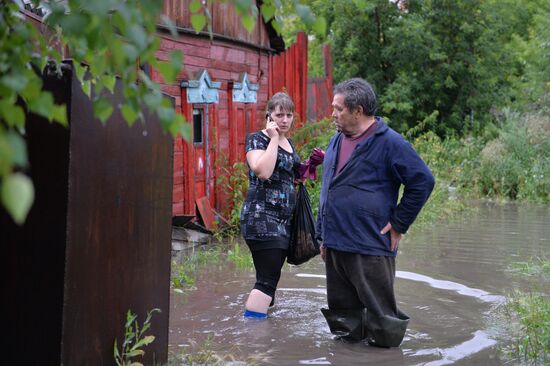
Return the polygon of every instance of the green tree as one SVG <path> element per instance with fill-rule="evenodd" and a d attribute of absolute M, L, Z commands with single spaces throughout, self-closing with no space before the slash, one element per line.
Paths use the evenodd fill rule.
<path fill-rule="evenodd" d="M 534 65 L 544 63 L 547 49 L 533 46 L 547 39 L 547 15 L 542 9 L 549 7 L 542 1 L 501 1 L 437 0 L 400 2 L 381 0 L 345 0 L 334 2 L 309 0 L 311 7 L 327 19 L 328 39 L 333 46 L 335 68 L 334 73 L 335 81 L 357 76 L 370 80 L 378 93 L 381 107 L 379 113 L 387 118 L 392 126 L 402 132 L 419 125 L 434 130 L 441 135 L 457 132 L 461 134 L 478 129 L 494 119 L 491 111 L 508 103 L 516 95 L 517 81 L 526 77 L 526 58 Z M 518 51 L 511 51 L 513 39 L 523 41 L 527 49 L 523 54 L 523 61 L 518 56 Z M 544 67 L 540 64 L 528 79 L 532 83 L 536 73 L 544 72 Z M 406 8 L 400 8 L 397 3 L 405 4 Z"/>
<path fill-rule="evenodd" d="M 160 16 L 163 1 L 153 0 L 104 0 L 32 1 L 32 6 L 47 9 L 44 21 L 48 28 L 44 34 L 24 18 L 24 3 L 20 0 L 3 1 L 0 10 L 0 203 L 17 223 L 23 223 L 33 202 L 34 194 L 33 184 L 25 173 L 28 166 L 27 150 L 24 137 L 26 110 L 41 116 L 52 122 L 67 125 L 66 105 L 56 105 L 50 92 L 42 90 L 41 72 L 47 67 L 61 73 L 62 50 L 68 50 L 84 93 L 92 98 L 94 113 L 104 124 L 115 108 L 120 108 L 122 115 L 130 125 L 143 118 L 141 105 L 158 115 L 164 130 L 174 135 L 181 133 L 185 138 L 189 137 L 190 127 L 162 95 L 159 85 L 153 82 L 139 66 L 147 63 L 158 70 L 167 83 L 174 82 L 182 64 L 182 54 L 176 51 L 170 53 L 168 62 L 156 60 L 155 54 L 161 43 L 156 34 L 157 23 L 163 23 L 177 36 L 172 20 Z M 244 26 L 248 31 L 252 30 L 259 12 L 255 0 L 228 0 L 234 5 Z M 213 0 L 205 2 L 194 0 L 189 5 L 192 14 L 191 21 L 196 32 L 210 28 L 208 6 Z M 271 21 L 276 29 L 281 29 L 279 21 L 281 4 L 280 0 L 264 0 L 259 11 L 266 22 Z M 293 0 L 286 8 L 296 13 L 306 25 L 315 26 L 317 20 L 308 7 Z M 120 79 L 125 102 L 117 107 L 107 101 L 104 91 L 113 92 L 116 78 Z"/>

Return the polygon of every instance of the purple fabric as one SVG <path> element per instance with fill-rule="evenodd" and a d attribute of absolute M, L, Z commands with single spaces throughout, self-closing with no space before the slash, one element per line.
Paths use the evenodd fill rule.
<path fill-rule="evenodd" d="M 300 164 L 298 171 L 299 177 L 302 179 L 310 179 L 314 180 L 317 178 L 317 174 L 316 170 L 317 166 L 323 163 L 325 153 L 322 149 L 318 148 L 314 148 L 310 155 L 309 159 Z"/>
<path fill-rule="evenodd" d="M 359 137 L 351 138 L 344 136 L 341 142 L 340 146 L 340 150 L 338 156 L 338 160 L 336 170 L 336 174 L 339 174 L 342 169 L 346 164 L 357 145 L 362 142 L 368 138 L 376 131 L 376 126 L 377 124 L 375 120 Z"/>

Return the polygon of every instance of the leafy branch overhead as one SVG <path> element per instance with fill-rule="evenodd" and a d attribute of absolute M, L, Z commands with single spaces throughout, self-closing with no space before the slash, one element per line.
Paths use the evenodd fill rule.
<path fill-rule="evenodd" d="M 163 2 L 156 0 L 104 0 L 32 1 L 31 8 L 44 10 L 43 22 L 47 27 L 37 27 L 25 17 L 25 6 L 21 0 L 13 0 L 0 8 L 0 202 L 16 223 L 23 224 L 34 200 L 34 186 L 25 172 L 29 167 L 25 134 L 26 110 L 52 122 L 68 126 L 66 105 L 56 104 L 50 92 L 42 90 L 41 72 L 47 67 L 50 72 L 62 73 L 62 60 L 70 57 L 82 90 L 92 101 L 94 116 L 104 124 L 117 108 L 129 125 L 144 119 L 142 112 L 143 106 L 158 116 L 164 130 L 175 136 L 180 134 L 186 139 L 190 137 L 190 127 L 182 115 L 178 114 L 168 99 L 163 98 L 160 86 L 150 79 L 143 66 L 148 65 L 158 71 L 167 84 L 175 83 L 183 64 L 183 54 L 179 51 L 171 51 L 167 61 L 158 60 L 155 55 L 160 46 L 160 38 L 156 35 L 157 25 L 166 26 L 175 36 L 178 32 L 172 20 L 161 14 Z M 194 30 L 199 33 L 206 28 L 212 35 L 210 7 L 213 1 L 195 1 L 190 2 L 191 20 Z M 235 7 L 244 27 L 251 33 L 258 21 L 258 8 L 254 0 L 227 0 Z M 275 29 L 281 31 L 277 10 L 281 8 L 280 0 L 265 0 L 259 8 L 264 21 L 271 21 Z M 295 1 L 293 7 L 306 24 L 315 25 L 317 21 L 308 8 Z M 114 92 L 116 86 L 123 92 L 124 102 L 113 106 L 107 97 Z"/>

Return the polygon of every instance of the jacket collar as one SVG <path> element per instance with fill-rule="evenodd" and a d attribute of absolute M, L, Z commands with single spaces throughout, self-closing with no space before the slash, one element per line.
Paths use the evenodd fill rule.
<path fill-rule="evenodd" d="M 378 116 L 375 116 L 375 117 L 377 124 L 376 130 L 373 135 L 380 135 L 384 133 L 389 129 L 388 125 L 384 122 L 382 118 Z M 340 143 L 340 142 L 344 135 L 340 132 L 337 132 L 334 136 L 334 140 L 333 149 L 337 149 Z M 364 142 L 360 144 L 360 145 L 364 144 Z"/>

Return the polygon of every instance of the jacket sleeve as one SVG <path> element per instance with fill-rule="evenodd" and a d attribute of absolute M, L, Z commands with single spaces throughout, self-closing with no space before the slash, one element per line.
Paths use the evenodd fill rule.
<path fill-rule="evenodd" d="M 331 138 L 327 146 L 324 157 L 323 162 L 323 171 L 321 179 L 321 187 L 319 197 L 319 206 L 316 225 L 316 239 L 323 241 L 323 213 L 326 197 L 331 180 L 331 174 L 332 170 L 330 165 L 335 163 L 333 161 L 335 154 L 334 150 L 339 137 L 341 133 L 335 133 Z"/>
<path fill-rule="evenodd" d="M 316 239 L 319 241 L 323 241 L 322 232 L 322 215 L 320 209 L 319 211 L 315 229 Z"/>
<path fill-rule="evenodd" d="M 409 142 L 403 139 L 394 151 L 391 158 L 391 168 L 395 177 L 400 183 L 404 185 L 404 191 L 401 199 L 391 216 L 390 222 L 395 230 L 402 234 L 406 233 L 409 227 L 414 221 L 431 194 L 435 184 L 434 176 L 426 164 L 416 152 Z"/>

